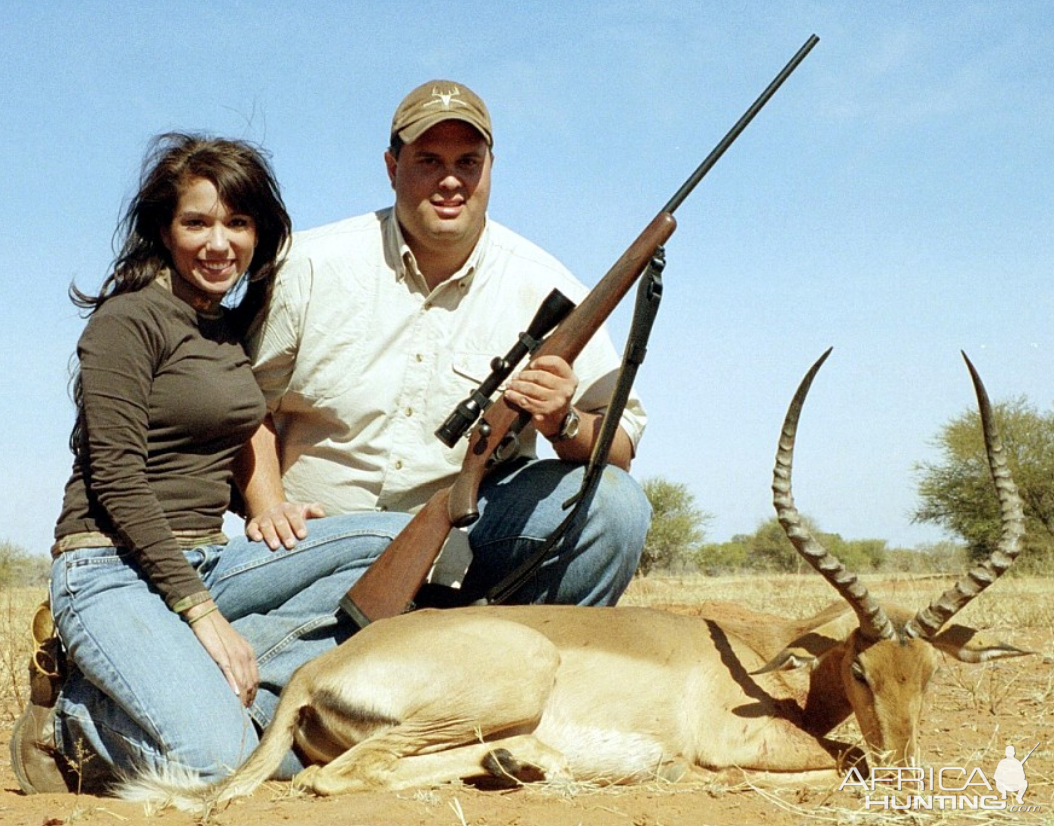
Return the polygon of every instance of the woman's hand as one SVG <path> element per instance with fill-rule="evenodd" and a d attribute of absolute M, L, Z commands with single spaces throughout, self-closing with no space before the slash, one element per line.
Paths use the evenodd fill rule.
<path fill-rule="evenodd" d="M 250 706 L 255 697 L 259 681 L 259 675 L 254 650 L 248 641 L 231 626 L 211 599 L 187 610 L 183 615 L 198 640 L 221 669 L 227 681 L 244 706 Z"/>
<path fill-rule="evenodd" d="M 282 502 L 262 512 L 251 517 L 246 523 L 245 531 L 248 538 L 253 541 L 264 541 L 272 551 L 283 547 L 290 549 L 294 548 L 298 540 L 303 539 L 308 535 L 307 519 L 325 517 L 324 507 L 318 502 L 310 503 Z"/>

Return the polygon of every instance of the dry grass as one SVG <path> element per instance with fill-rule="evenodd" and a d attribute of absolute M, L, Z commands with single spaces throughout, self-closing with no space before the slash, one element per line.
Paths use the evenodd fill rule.
<path fill-rule="evenodd" d="M 0 722 L 10 722 L 17 718 L 27 701 L 28 693 L 27 665 L 32 649 L 32 642 L 30 634 L 30 622 L 35 608 L 46 596 L 46 588 L 0 588 L 0 645 Z"/>
<path fill-rule="evenodd" d="M 749 575 L 708 578 L 701 576 L 635 578 L 622 600 L 623 605 L 648 605 L 674 603 L 691 604 L 712 600 L 734 602 L 751 609 L 796 618 L 810 616 L 838 598 L 830 585 L 814 574 L 781 574 L 767 576 Z M 956 616 L 955 621 L 991 631 L 996 634 L 1011 633 L 1017 629 L 1032 629 L 1046 634 L 1049 646 L 1040 654 L 1054 654 L 1050 641 L 1054 636 L 1054 585 L 1047 577 L 1005 577 L 972 602 Z M 956 582 L 953 577 L 938 575 L 888 575 L 875 574 L 860 577 L 873 595 L 884 603 L 898 603 L 910 608 L 922 608 Z"/>

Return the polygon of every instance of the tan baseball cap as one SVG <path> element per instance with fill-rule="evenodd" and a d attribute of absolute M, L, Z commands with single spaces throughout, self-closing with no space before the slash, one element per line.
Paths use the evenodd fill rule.
<path fill-rule="evenodd" d="M 445 80 L 434 80 L 423 84 L 412 91 L 400 103 L 393 117 L 391 131 L 392 136 L 397 136 L 406 144 L 412 143 L 434 125 L 446 120 L 459 120 L 470 124 L 482 134 L 489 147 L 493 144 L 491 121 L 486 105 L 473 91 L 463 84 Z"/>

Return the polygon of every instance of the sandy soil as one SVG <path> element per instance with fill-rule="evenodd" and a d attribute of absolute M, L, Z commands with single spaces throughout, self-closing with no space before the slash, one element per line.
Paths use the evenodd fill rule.
<path fill-rule="evenodd" d="M 464 787 L 451 787 L 404 794 L 359 794 L 331 799 L 308 798 L 291 791 L 289 783 L 274 783 L 212 815 L 207 822 L 227 826 L 275 826 L 286 823 L 309 823 L 313 826 L 568 826 L 696 826 L 762 823 L 789 826 L 805 823 L 1054 823 L 1054 639 L 1050 628 L 1026 628 L 1012 633 L 1012 643 L 1039 652 L 1035 656 L 970 667 L 948 659 L 935 679 L 924 715 L 923 766 L 980 768 L 990 780 L 1007 744 L 1014 744 L 1020 756 L 1039 743 L 1026 766 L 1030 786 L 1024 801 L 1030 812 L 938 812 L 906 814 L 865 807 L 865 795 L 858 790 L 784 788 L 775 791 L 711 781 L 683 784 L 601 789 L 584 787 L 570 789 L 524 788 L 510 792 L 486 792 Z M 8 758 L 9 719 L 0 724 L 0 824 L 15 826 L 59 826 L 63 824 L 152 824 L 170 826 L 201 823 L 200 819 L 170 810 L 148 817 L 139 806 L 105 798 L 74 794 L 25 797 L 18 791 Z M 848 723 L 837 732 L 841 739 L 859 742 L 856 725 Z"/>

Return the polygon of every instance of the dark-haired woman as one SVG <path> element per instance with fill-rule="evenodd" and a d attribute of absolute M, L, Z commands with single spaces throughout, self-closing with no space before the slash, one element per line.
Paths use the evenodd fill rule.
<path fill-rule="evenodd" d="M 158 139 L 122 225 L 123 245 L 99 296 L 74 292 L 74 300 L 91 314 L 78 346 L 79 373 L 74 387 L 79 416 L 70 442 L 76 458 L 56 530 L 51 586 L 51 608 L 70 668 L 53 709 L 31 705 L 16 727 L 11 747 L 16 774 L 26 792 L 96 787 L 116 772 L 181 766 L 212 780 L 232 770 L 250 753 L 276 704 L 278 692 L 296 667 L 347 636 L 336 617 L 337 600 L 404 523 L 395 516 L 389 533 L 350 531 L 340 518 L 317 520 L 309 538 L 289 551 L 222 534 L 238 454 L 262 420 L 266 409 L 241 342 L 266 305 L 291 225 L 269 165 L 257 149 L 243 142 L 171 133 Z M 287 771 L 298 767 L 291 755 Z"/>

